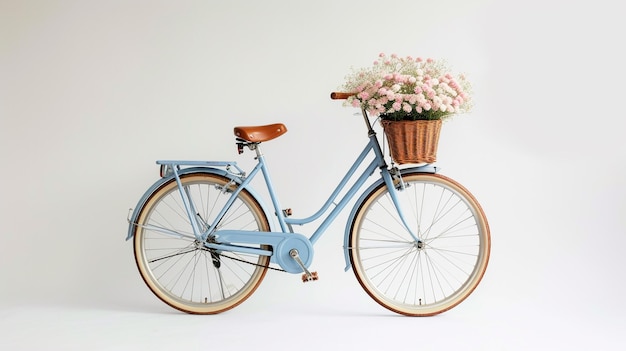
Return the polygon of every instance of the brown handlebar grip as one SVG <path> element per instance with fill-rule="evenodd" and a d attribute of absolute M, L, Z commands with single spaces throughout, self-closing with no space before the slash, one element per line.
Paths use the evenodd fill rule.
<path fill-rule="evenodd" d="M 332 100 L 342 100 L 346 99 L 351 96 L 356 95 L 356 93 L 342 92 L 332 92 L 330 96 Z"/>

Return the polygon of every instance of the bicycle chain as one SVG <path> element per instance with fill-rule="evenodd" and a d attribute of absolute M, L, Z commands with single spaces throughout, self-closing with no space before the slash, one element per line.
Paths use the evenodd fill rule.
<path fill-rule="evenodd" d="M 220 254 L 219 256 L 229 258 L 229 259 L 256 266 L 261 267 L 268 268 L 268 269 L 282 272 L 286 272 L 285 270 L 278 268 L 267 266 L 262 265 L 244 260 L 228 256 L 229 255 L 224 255 Z"/>
<path fill-rule="evenodd" d="M 251 262 L 241 259 L 229 256 L 228 255 L 218 254 L 218 257 L 224 257 L 237 261 L 244 263 L 246 263 L 254 266 L 267 268 L 271 270 L 282 272 L 286 272 L 285 270 L 278 268 L 267 266 L 266 266 Z M 206 248 L 199 248 L 202 250 L 211 252 L 211 250 Z"/>

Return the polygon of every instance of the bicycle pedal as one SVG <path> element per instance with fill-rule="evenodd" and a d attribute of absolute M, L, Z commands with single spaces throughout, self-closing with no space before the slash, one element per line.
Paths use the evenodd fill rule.
<path fill-rule="evenodd" d="M 305 283 L 309 281 L 314 281 L 318 280 L 318 276 L 317 272 L 312 272 L 309 274 L 305 273 L 302 275 L 302 279 L 303 283 Z"/>

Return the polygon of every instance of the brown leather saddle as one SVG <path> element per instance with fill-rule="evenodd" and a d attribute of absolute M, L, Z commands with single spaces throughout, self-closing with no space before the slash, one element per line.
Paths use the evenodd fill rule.
<path fill-rule="evenodd" d="M 262 142 L 271 140 L 276 138 L 282 135 L 288 131 L 285 125 L 281 123 L 276 123 L 274 124 L 265 125 L 259 126 L 239 126 L 234 128 L 234 134 L 237 138 L 242 139 L 249 142 Z"/>

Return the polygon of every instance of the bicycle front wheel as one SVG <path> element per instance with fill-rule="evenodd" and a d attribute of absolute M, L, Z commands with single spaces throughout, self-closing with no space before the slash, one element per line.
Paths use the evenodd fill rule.
<path fill-rule="evenodd" d="M 385 184 L 381 184 L 366 196 L 355 216 L 351 227 L 349 241 L 351 263 L 357 279 L 366 292 L 383 307 L 400 314 L 411 316 L 430 316 L 444 312 L 459 304 L 472 293 L 484 275 L 490 255 L 490 235 L 487 220 L 478 202 L 464 187 L 451 179 L 438 174 L 408 173 L 401 176 L 407 187 L 398 192 L 398 198 L 408 224 L 422 243 L 416 242 L 402 223 Z"/>
<path fill-rule="evenodd" d="M 207 248 L 194 237 L 192 226 L 175 179 L 172 179 L 152 194 L 139 213 L 134 235 L 134 251 L 136 263 L 142 278 L 153 293 L 165 303 L 179 310 L 194 314 L 216 314 L 233 308 L 248 298 L 258 287 L 265 275 L 270 261 L 269 257 L 218 251 Z M 197 213 L 194 219 L 203 230 L 212 222 L 230 197 L 235 185 L 226 177 L 204 173 L 195 173 L 180 176 L 184 192 Z M 229 229 L 263 231 L 270 231 L 269 223 L 259 203 L 249 192 L 242 190 L 219 224 L 218 229 Z"/>

